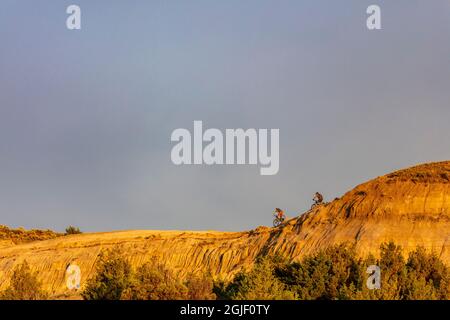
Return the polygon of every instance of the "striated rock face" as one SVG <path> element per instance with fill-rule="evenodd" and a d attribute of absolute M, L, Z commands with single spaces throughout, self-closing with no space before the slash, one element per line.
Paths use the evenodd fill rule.
<path fill-rule="evenodd" d="M 450 266 L 450 161 L 422 165 L 386 175 L 360 185 L 336 200 L 288 221 L 278 228 L 260 227 L 249 232 L 129 231 L 75 235 L 0 248 L 0 290 L 5 287 L 14 266 L 26 259 L 33 269 L 37 270 L 47 290 L 53 293 L 55 297 L 74 294 L 67 291 L 65 284 L 65 270 L 68 264 L 75 263 L 82 269 L 82 283 L 93 274 L 96 258 L 102 249 L 123 246 L 133 266 L 137 266 L 154 257 L 158 258 L 183 276 L 191 272 L 211 272 L 214 276 L 228 279 L 241 269 L 250 268 L 257 257 L 262 254 L 277 253 L 294 260 L 332 244 L 347 242 L 355 244 L 361 256 L 370 253 L 377 254 L 380 244 L 391 240 L 403 247 L 406 253 L 420 245 L 437 254 Z"/>

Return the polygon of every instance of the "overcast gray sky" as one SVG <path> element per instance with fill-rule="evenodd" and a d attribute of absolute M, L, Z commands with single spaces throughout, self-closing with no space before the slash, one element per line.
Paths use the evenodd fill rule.
<path fill-rule="evenodd" d="M 123 229 L 197 229 L 240 230 L 271 224 L 271 213 L 275 207 L 284 208 L 290 216 L 299 214 L 310 206 L 312 193 L 322 190 L 327 200 L 339 196 L 361 182 L 400 168 L 423 162 L 450 159 L 450 0 L 344 1 L 277 1 L 273 0 L 181 1 L 49 1 L 3 0 L 0 5 L 0 223 L 15 227 L 63 229 L 70 224 L 89 232 Z M 258 166 L 174 166 L 170 160 L 170 134 L 176 127 L 192 130 L 193 120 L 203 120 L 204 127 L 229 128 L 280 128 L 280 172 L 274 176 L 260 176 Z M 366 7 L 374 2 L 382 7 L 382 30 L 368 31 L 366 27 Z M 66 6 L 75 3 L 82 8 L 82 30 L 66 30 Z"/>

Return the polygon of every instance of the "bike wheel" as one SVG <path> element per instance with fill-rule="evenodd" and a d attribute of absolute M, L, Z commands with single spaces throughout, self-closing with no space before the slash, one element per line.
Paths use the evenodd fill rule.
<path fill-rule="evenodd" d="M 280 219 L 276 218 L 273 220 L 273 225 L 274 227 L 278 227 L 281 223 L 282 221 Z"/>

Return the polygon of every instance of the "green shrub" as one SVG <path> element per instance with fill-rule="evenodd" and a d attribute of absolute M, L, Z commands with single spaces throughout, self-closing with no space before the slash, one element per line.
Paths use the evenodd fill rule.
<path fill-rule="evenodd" d="M 298 298 L 303 300 L 320 299 L 350 299 L 354 292 L 361 288 L 364 281 L 361 268 L 361 260 L 357 258 L 356 253 L 354 248 L 343 245 L 329 247 L 314 254 L 304 257 L 302 261 L 288 264 L 280 268 L 277 273 L 281 281 L 297 294 Z"/>
<path fill-rule="evenodd" d="M 412 300 L 435 299 L 450 299 L 450 271 L 443 262 L 439 259 L 437 255 L 433 253 L 427 253 L 424 248 L 420 247 L 410 254 L 406 264 L 406 268 L 407 278 L 402 289 L 402 295 L 405 299 Z"/>
<path fill-rule="evenodd" d="M 124 293 L 123 299 L 136 300 L 169 300 L 186 299 L 188 290 L 181 281 L 178 280 L 173 272 L 160 263 L 159 263 L 154 259 L 151 261 L 146 263 L 139 268 L 135 274 L 132 284 Z"/>
<path fill-rule="evenodd" d="M 208 275 L 196 275 L 192 274 L 188 276 L 186 282 L 185 280 L 185 285 L 187 289 L 187 299 L 192 300 L 212 300 L 216 299 L 216 295 L 213 291 L 214 287 L 213 279 Z"/>
<path fill-rule="evenodd" d="M 10 280 L 10 284 L 8 288 L 0 294 L 1 300 L 43 300 L 47 299 L 48 295 L 42 288 L 42 283 L 38 281 L 36 273 L 32 272 L 27 262 L 25 261 L 14 269 L 13 274 Z"/>
<path fill-rule="evenodd" d="M 24 228 L 12 229 L 2 225 L 0 225 L 0 240 L 10 240 L 16 244 L 29 242 L 34 241 L 53 239 L 57 237 L 62 236 L 62 234 L 54 232 L 50 230 L 25 230 Z"/>
<path fill-rule="evenodd" d="M 82 233 L 78 227 L 70 226 L 65 229 L 65 234 L 67 235 L 76 234 L 80 234 Z"/>
<path fill-rule="evenodd" d="M 228 284 L 220 283 L 216 285 L 215 292 L 219 298 L 224 299 L 247 300 L 288 300 L 295 299 L 295 293 L 287 290 L 287 286 L 278 279 L 275 273 L 278 262 L 276 258 L 269 257 L 259 258 L 252 271 L 246 273 L 242 272 L 237 275 L 232 282 Z"/>
<path fill-rule="evenodd" d="M 102 252 L 99 257 L 96 267 L 96 273 L 94 277 L 88 280 L 85 288 L 82 293 L 82 297 L 87 300 L 118 300 L 122 298 L 122 293 L 132 285 L 133 276 L 130 263 L 124 258 L 121 249 L 113 249 L 111 250 Z"/>
<path fill-rule="evenodd" d="M 191 275 L 184 281 L 178 278 L 175 272 L 154 259 L 142 265 L 136 270 L 132 270 L 130 265 L 124 257 L 123 251 L 119 249 L 103 252 L 100 256 L 96 266 L 96 274 L 87 283 L 82 295 L 85 300 L 167 300 L 190 299 L 200 300 L 213 299 L 216 297 L 213 291 L 213 283 L 211 278 L 203 275 Z"/>

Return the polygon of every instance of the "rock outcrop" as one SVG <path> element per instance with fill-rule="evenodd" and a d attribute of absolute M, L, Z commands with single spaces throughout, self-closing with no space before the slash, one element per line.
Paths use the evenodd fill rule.
<path fill-rule="evenodd" d="M 216 277 L 228 279 L 240 270 L 250 268 L 259 255 L 277 253 L 291 260 L 300 259 L 303 255 L 314 252 L 329 245 L 345 242 L 354 244 L 361 255 L 371 253 L 377 255 L 380 244 L 391 240 L 402 246 L 406 254 L 420 245 L 438 254 L 443 261 L 450 265 L 450 162 L 441 162 L 421 165 L 389 174 L 360 185 L 341 197 L 288 221 L 278 228 L 260 227 L 249 232 L 135 231 L 84 234 L 59 237 L 54 239 L 4 247 L 0 247 L 0 290 L 5 287 L 15 265 L 26 259 L 33 269 L 37 271 L 47 290 L 57 297 L 75 295 L 65 288 L 65 269 L 72 262 L 81 268 L 83 282 L 93 274 L 95 262 L 101 250 L 121 245 L 134 267 L 156 257 L 183 275 L 193 272 L 209 272 Z"/>

